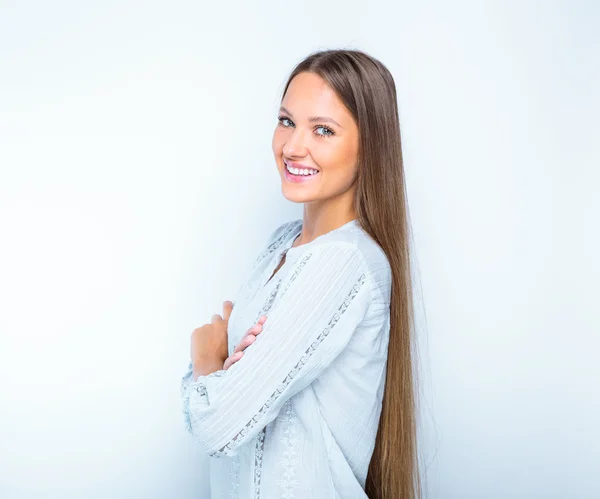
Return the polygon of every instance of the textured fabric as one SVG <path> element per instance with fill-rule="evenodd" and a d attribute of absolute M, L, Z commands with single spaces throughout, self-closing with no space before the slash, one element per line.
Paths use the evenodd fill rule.
<path fill-rule="evenodd" d="M 261 315 L 267 315 L 267 320 L 255 342 L 245 349 L 242 359 L 229 368 L 193 379 L 191 362 L 180 383 L 186 427 L 204 453 L 209 454 L 211 499 L 365 498 L 364 485 L 377 431 L 384 386 L 389 332 L 389 307 L 391 291 L 391 271 L 385 254 L 370 236 L 354 220 L 307 243 L 291 247 L 302 228 L 302 219 L 282 224 L 271 234 L 250 275 L 236 295 L 228 327 L 229 353 Z M 287 258 L 279 271 L 269 280 L 284 254 Z"/>

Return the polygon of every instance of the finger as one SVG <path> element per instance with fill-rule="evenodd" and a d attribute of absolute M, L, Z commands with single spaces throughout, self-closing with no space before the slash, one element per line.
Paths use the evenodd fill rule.
<path fill-rule="evenodd" d="M 265 315 L 261 316 L 260 316 L 256 323 L 254 327 L 257 325 L 260 325 L 263 326 L 267 319 L 267 316 Z"/>
<path fill-rule="evenodd" d="M 258 324 L 256 324 L 250 328 L 249 328 L 240 341 L 240 343 L 249 335 L 253 335 L 255 336 L 259 334 L 262 330 L 262 324 L 256 323 Z"/>
<path fill-rule="evenodd" d="M 252 334 L 247 334 L 234 349 L 234 353 L 240 352 L 242 351 L 250 345 L 256 340 L 256 337 Z"/>
<path fill-rule="evenodd" d="M 244 335 L 238 344 L 234 348 L 234 352 L 243 351 L 249 345 L 254 342 L 256 336 L 262 332 L 262 324 L 258 323 L 249 329 Z M 254 339 L 247 340 L 249 336 Z M 265 319 L 266 321 L 266 316 L 262 316 L 264 317 L 263 323 Z"/>
<path fill-rule="evenodd" d="M 258 324 L 256 324 L 247 331 L 244 335 L 240 341 L 240 343 L 246 339 L 249 335 L 252 336 L 256 336 L 262 332 L 262 325 Z"/>
<path fill-rule="evenodd" d="M 228 357 L 225 361 L 223 367 L 224 370 L 226 370 L 232 365 L 239 360 L 240 360 L 243 355 L 243 352 L 237 352 Z"/>
<path fill-rule="evenodd" d="M 247 334 L 252 334 L 257 335 L 261 332 L 262 332 L 263 327 L 262 324 L 257 323 L 256 325 L 249 329 Z"/>
<path fill-rule="evenodd" d="M 211 323 L 215 323 L 223 320 L 222 316 L 219 314 L 213 314 L 211 318 Z"/>
<path fill-rule="evenodd" d="M 233 302 L 229 301 L 225 301 L 223 304 L 223 319 L 228 322 L 233 306 Z"/>

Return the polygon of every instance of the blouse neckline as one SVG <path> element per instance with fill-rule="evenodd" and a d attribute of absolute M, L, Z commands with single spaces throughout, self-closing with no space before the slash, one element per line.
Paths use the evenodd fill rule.
<path fill-rule="evenodd" d="M 302 229 L 303 223 L 302 219 L 299 219 L 299 222 L 286 242 L 283 247 L 279 252 L 279 256 L 281 257 L 285 254 L 288 256 L 293 256 L 306 249 L 312 245 L 326 237 L 327 237 L 334 233 L 353 227 L 357 224 L 357 219 L 354 219 L 336 228 L 317 237 L 311 241 L 298 246 L 292 246 L 294 242 L 300 234 Z"/>

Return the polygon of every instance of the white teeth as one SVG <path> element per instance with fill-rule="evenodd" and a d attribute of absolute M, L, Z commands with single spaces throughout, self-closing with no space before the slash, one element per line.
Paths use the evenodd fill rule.
<path fill-rule="evenodd" d="M 285 165 L 287 170 L 291 173 L 295 174 L 296 175 L 312 175 L 318 173 L 318 170 L 310 169 L 300 169 L 292 167 L 291 167 L 286 163 Z"/>

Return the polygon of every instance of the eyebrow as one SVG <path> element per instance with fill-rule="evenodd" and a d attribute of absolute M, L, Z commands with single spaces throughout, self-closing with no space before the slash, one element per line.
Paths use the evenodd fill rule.
<path fill-rule="evenodd" d="M 342 126 L 336 121 L 332 118 L 323 116 L 315 116 L 313 117 L 309 117 L 308 120 L 310 122 L 327 122 L 332 123 L 340 127 L 341 128 L 345 128 Z M 282 106 L 281 105 L 280 110 L 290 115 L 291 116 L 293 116 L 291 112 L 284 107 Z"/>

